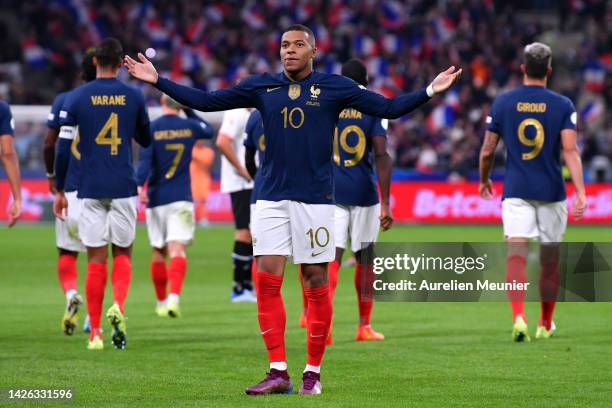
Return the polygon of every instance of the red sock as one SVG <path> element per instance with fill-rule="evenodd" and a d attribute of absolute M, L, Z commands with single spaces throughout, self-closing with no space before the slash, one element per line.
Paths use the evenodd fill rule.
<path fill-rule="evenodd" d="M 257 279 L 256 260 L 254 256 L 253 259 L 251 269 L 251 279 L 255 292 L 257 292 L 257 286 L 258 284 Z"/>
<path fill-rule="evenodd" d="M 338 274 L 341 264 L 335 260 L 328 264 L 328 278 L 330 289 L 330 298 L 333 305 L 333 301 L 338 281 Z"/>
<path fill-rule="evenodd" d="M 165 262 L 150 262 L 150 268 L 151 276 L 154 286 L 157 300 L 162 301 L 166 299 L 167 295 L 167 286 L 168 276 Z"/>
<path fill-rule="evenodd" d="M 120 255 L 113 258 L 112 282 L 114 299 L 114 302 L 118 304 L 122 314 L 124 311 L 124 305 L 127 295 L 131 278 L 131 261 L 129 256 L 125 255 Z"/>
<path fill-rule="evenodd" d="M 544 325 L 548 331 L 551 328 L 559 283 L 558 262 L 556 261 L 551 261 L 541 264 L 541 272 L 539 284 L 541 301 L 541 312 L 540 325 Z"/>
<path fill-rule="evenodd" d="M 257 302 L 259 326 L 268 352 L 270 362 L 286 362 L 285 338 L 286 314 L 281 292 L 283 277 L 266 272 L 257 272 L 258 281 Z"/>
<path fill-rule="evenodd" d="M 507 267 L 506 282 L 509 283 L 516 280 L 516 283 L 526 283 L 526 257 L 519 255 L 512 255 L 507 258 Z M 510 291 L 510 290 L 506 292 L 510 301 L 514 322 L 518 316 L 522 316 L 526 322 L 526 318 L 524 312 L 524 306 L 525 290 L 516 290 Z"/>
<path fill-rule="evenodd" d="M 316 288 L 306 288 L 305 290 L 308 301 L 307 324 L 307 354 L 308 352 L 307 364 L 315 366 L 320 366 L 326 345 L 326 341 L 329 335 L 332 317 L 332 307 L 329 284 Z"/>
<path fill-rule="evenodd" d="M 303 314 L 305 315 L 307 314 L 308 302 L 306 295 L 303 278 L 301 265 L 298 265 L 298 272 L 301 285 L 302 300 L 303 310 Z"/>
<path fill-rule="evenodd" d="M 94 333 L 99 333 L 102 308 L 107 278 L 107 272 L 106 265 L 102 264 L 89 262 L 88 267 L 85 284 L 86 298 L 88 314 L 90 318 L 91 326 L 91 332 L 90 339 L 93 338 Z"/>
<path fill-rule="evenodd" d="M 364 269 L 360 263 L 357 263 L 355 267 L 354 283 L 357 294 L 359 314 L 359 325 L 369 325 L 373 303 L 372 289 L 373 275 L 373 269 L 369 266 Z"/>
<path fill-rule="evenodd" d="M 170 259 L 170 263 L 168 272 L 169 282 L 169 292 L 172 294 L 180 294 L 184 280 L 186 274 L 187 262 L 186 258 L 182 257 L 174 257 Z"/>
<path fill-rule="evenodd" d="M 77 268 L 76 257 L 72 255 L 64 254 L 59 256 L 58 261 L 57 267 L 59 280 L 63 290 L 65 294 L 70 290 L 77 290 Z"/>

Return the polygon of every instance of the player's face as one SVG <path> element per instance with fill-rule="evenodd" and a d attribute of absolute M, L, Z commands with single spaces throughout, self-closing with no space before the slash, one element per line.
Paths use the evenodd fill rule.
<path fill-rule="evenodd" d="M 317 50 L 308 42 L 308 33 L 301 31 L 289 31 L 284 33 L 281 39 L 280 54 L 282 64 L 286 72 L 291 73 L 297 73 L 309 68 Z"/>

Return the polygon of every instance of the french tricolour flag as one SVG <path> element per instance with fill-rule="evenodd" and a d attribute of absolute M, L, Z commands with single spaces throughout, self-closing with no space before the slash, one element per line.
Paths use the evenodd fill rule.
<path fill-rule="evenodd" d="M 580 112 L 580 116 L 586 123 L 591 123 L 597 120 L 602 116 L 604 112 L 604 108 L 602 103 L 598 101 L 589 101 L 585 106 Z"/>
<path fill-rule="evenodd" d="M 443 104 L 436 107 L 429 115 L 426 120 L 426 124 L 429 131 L 433 133 L 443 128 L 450 127 L 454 123 L 455 119 L 455 113 L 452 107 Z"/>

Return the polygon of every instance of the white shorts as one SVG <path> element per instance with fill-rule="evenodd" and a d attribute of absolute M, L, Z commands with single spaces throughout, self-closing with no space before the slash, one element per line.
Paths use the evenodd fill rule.
<path fill-rule="evenodd" d="M 133 242 L 135 238 L 136 223 L 137 219 L 136 197 L 127 197 L 129 198 L 105 199 L 93 199 L 87 198 L 81 199 L 81 216 L 79 220 L 79 234 L 84 245 L 88 247 L 100 247 L 111 243 L 121 247 L 129 247 Z"/>
<path fill-rule="evenodd" d="M 335 259 L 334 232 L 334 205 L 328 204 L 309 204 L 287 200 L 277 202 L 273 201 L 258 200 L 256 204 L 256 215 L 252 228 L 254 256 L 271 255 L 292 256 L 294 264 L 308 264 L 329 262 Z"/>
<path fill-rule="evenodd" d="M 250 218 L 249 229 L 252 230 L 254 223 L 256 211 L 256 203 L 252 203 L 251 205 L 250 203 Z"/>
<path fill-rule="evenodd" d="M 367 246 L 365 243 L 371 243 L 376 241 L 379 232 L 380 224 L 379 218 L 380 212 L 380 204 L 365 207 L 361 206 L 335 206 L 335 247 L 345 249 L 347 246 L 347 241 L 350 237 L 352 253 L 354 253 L 363 249 Z"/>
<path fill-rule="evenodd" d="M 565 201 L 554 202 L 550 202 L 531 200 L 526 200 L 518 198 L 508 198 L 503 200 L 502 205 L 502 215 L 505 238 L 539 238 L 539 241 L 544 243 L 561 242 L 567 226 L 567 209 Z"/>
<path fill-rule="evenodd" d="M 78 222 L 80 215 L 80 201 L 77 197 L 77 191 L 72 192 L 67 192 L 65 195 L 68 202 L 67 216 L 64 221 L 57 218 L 55 219 L 56 241 L 56 246 L 59 248 L 70 251 L 79 252 L 84 252 L 85 248 L 79 236 Z"/>
<path fill-rule="evenodd" d="M 186 201 L 175 202 L 151 208 L 147 208 L 146 213 L 147 230 L 151 246 L 160 249 L 166 246 L 167 242 L 177 241 L 185 245 L 191 244 L 194 234 L 195 229 L 194 206 L 192 202 Z"/>

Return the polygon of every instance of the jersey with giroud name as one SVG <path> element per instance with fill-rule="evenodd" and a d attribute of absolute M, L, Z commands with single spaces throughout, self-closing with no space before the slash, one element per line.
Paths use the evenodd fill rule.
<path fill-rule="evenodd" d="M 497 134 L 502 138 L 507 149 L 507 157 L 503 198 L 519 198 L 552 202 L 566 199 L 565 186 L 562 176 L 560 158 L 562 145 L 560 136 L 562 129 L 576 129 L 576 112 L 573 103 L 567 98 L 541 86 L 522 86 L 497 97 L 492 106 L 490 115 L 487 119 L 488 130 Z"/>
<path fill-rule="evenodd" d="M 261 116 L 258 110 L 253 110 L 250 115 L 245 130 L 246 135 L 244 143 L 244 146 L 256 149 L 257 153 L 257 160 L 260 166 L 261 165 L 265 151 L 265 137 L 263 124 Z M 255 175 L 254 182 L 254 186 L 251 195 L 251 204 L 256 203 L 258 198 L 258 192 L 260 184 L 261 172 L 258 171 Z"/>
<path fill-rule="evenodd" d="M 214 136 L 212 126 L 203 121 L 187 118 L 183 118 L 173 114 L 167 114 L 151 122 L 150 130 L 152 138 L 152 144 L 147 148 L 141 149 L 139 165 L 137 171 L 137 184 L 142 187 L 147 181 L 148 208 L 151 208 L 179 201 L 192 201 L 190 170 L 191 154 L 194 145 L 198 139 L 210 139 Z"/>
<path fill-rule="evenodd" d="M 142 92 L 127 85 L 115 78 L 99 78 L 73 90 L 67 96 L 60 115 L 60 126 L 78 126 L 80 141 L 81 165 L 79 179 L 78 198 L 124 198 L 136 195 L 136 182 L 134 172 L 132 154 L 132 138 L 144 147 L 150 145 L 149 120 Z"/>
<path fill-rule="evenodd" d="M 290 200 L 313 204 L 332 204 L 334 199 L 332 143 L 334 131 L 340 112 L 347 107 L 353 107 L 364 113 L 379 117 L 396 118 L 415 109 L 429 100 L 426 89 L 391 99 L 367 90 L 350 79 L 342 76 L 314 71 L 299 81 L 293 81 L 282 72 L 278 74 L 261 74 L 246 78 L 233 87 L 212 92 L 206 92 L 174 83 L 164 78 L 159 78 L 155 86 L 181 103 L 201 111 L 216 111 L 244 107 L 255 107 L 262 115 L 266 138 L 266 152 L 259 171 L 262 173 L 258 199 L 273 201 Z"/>
<path fill-rule="evenodd" d="M 14 123 L 9 105 L 5 101 L 0 101 L 0 135 L 9 135 L 14 136 Z"/>
<path fill-rule="evenodd" d="M 388 120 L 373 117 L 361 113 L 353 108 L 342 110 L 334 138 L 333 152 L 335 165 L 334 170 L 335 198 L 336 204 L 350 206 L 372 206 L 379 202 L 377 187 L 375 181 L 374 162 L 372 150 L 372 138 L 376 136 L 386 136 Z"/>
<path fill-rule="evenodd" d="M 78 178 L 80 163 L 80 154 L 78 150 L 79 136 L 77 130 L 77 133 L 71 144 L 71 153 L 66 177 L 64 190 L 67 192 L 72 192 L 78 190 Z M 55 129 L 59 131 L 60 127 L 60 113 L 67 96 L 70 92 L 64 92 L 57 95 L 53 102 L 50 113 L 48 114 L 47 123 L 47 128 Z"/>

